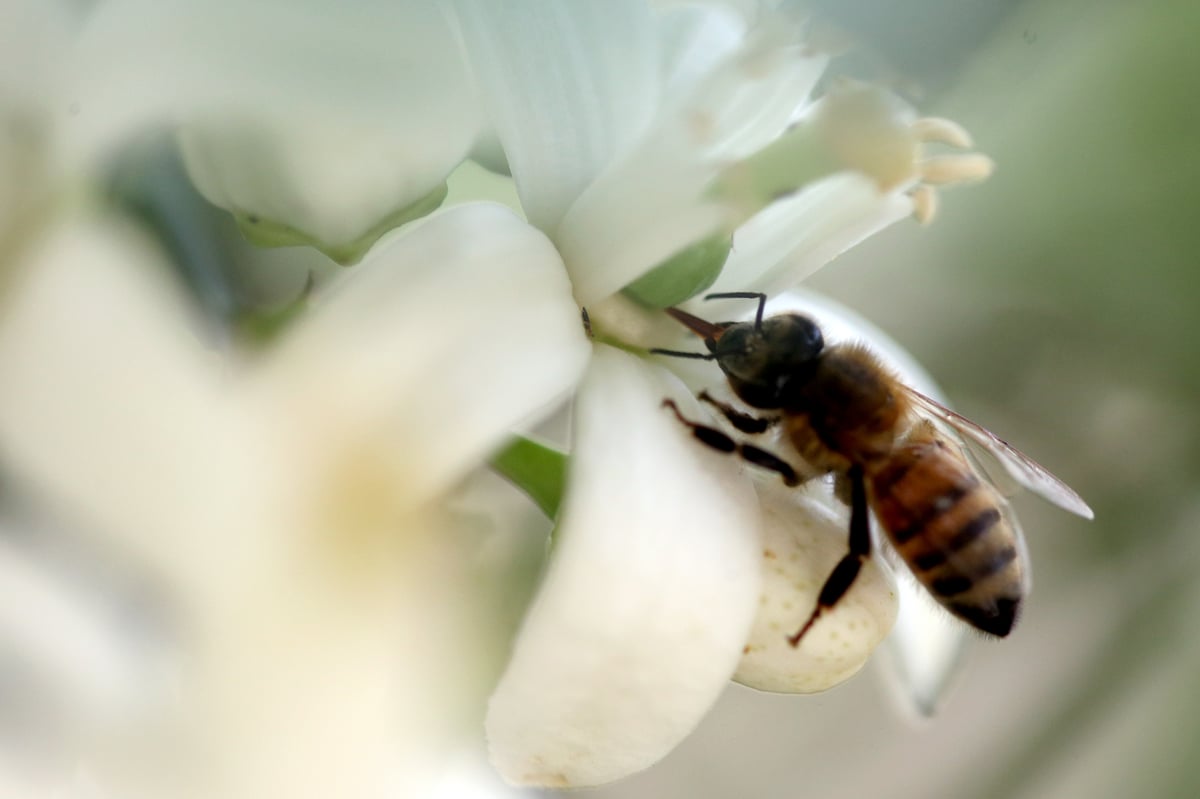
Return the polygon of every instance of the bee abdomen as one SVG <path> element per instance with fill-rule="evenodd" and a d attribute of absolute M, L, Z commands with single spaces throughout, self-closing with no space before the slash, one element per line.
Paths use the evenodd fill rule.
<path fill-rule="evenodd" d="M 981 482 L 970 467 L 938 441 L 926 441 L 903 446 L 872 476 L 873 502 L 878 517 L 899 552 L 915 575 L 944 607 L 985 632 L 1003 637 L 1011 630 L 1023 593 L 1023 568 L 1014 532 L 1000 509 L 1002 500 L 990 485 Z"/>

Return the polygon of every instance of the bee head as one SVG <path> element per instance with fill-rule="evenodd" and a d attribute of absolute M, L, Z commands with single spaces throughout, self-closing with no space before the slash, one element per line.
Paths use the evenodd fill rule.
<path fill-rule="evenodd" d="M 820 328 L 808 317 L 792 312 L 769 317 L 761 322 L 736 323 L 725 327 L 718 336 L 708 339 L 706 343 L 722 370 L 732 379 L 769 388 L 776 388 L 789 377 L 811 365 L 821 353 L 824 343 Z"/>
<path fill-rule="evenodd" d="M 753 406 L 761 408 L 779 408 L 786 402 L 785 389 L 789 383 L 796 384 L 808 377 L 824 347 L 822 332 L 812 318 L 796 313 L 784 313 L 763 319 L 761 302 L 755 321 L 735 323 L 712 323 L 675 308 L 666 309 L 668 313 L 704 339 L 710 355 L 704 357 L 716 361 L 741 399 Z M 669 350 L 655 350 L 657 352 L 687 357 L 702 357 Z M 742 295 L 709 295 L 713 297 Z"/>

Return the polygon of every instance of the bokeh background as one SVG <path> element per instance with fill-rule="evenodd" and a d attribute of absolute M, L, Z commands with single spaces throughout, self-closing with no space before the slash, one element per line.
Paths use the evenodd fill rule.
<path fill-rule="evenodd" d="M 1034 456 L 1078 489 L 1097 511 L 1094 523 L 1076 519 L 1026 495 L 1015 499 L 1034 562 L 1034 591 L 1019 629 L 1004 642 L 975 641 L 938 717 L 916 726 L 897 714 L 884 682 L 869 670 L 825 695 L 782 699 L 733 686 L 697 732 L 657 768 L 593 794 L 597 797 L 887 797 L 891 799 L 1047 799 L 1200 796 L 1200 449 L 1197 438 L 1200 414 L 1200 64 L 1200 6 L 1180 0 L 1139 3 L 1039 0 L 1021 2 L 824 0 L 822 10 L 867 45 L 840 68 L 922 93 L 921 109 L 962 122 L 999 167 L 985 185 L 948 192 L 934 225 L 899 224 L 848 253 L 807 282 L 876 321 L 919 358 L 962 411 Z"/>

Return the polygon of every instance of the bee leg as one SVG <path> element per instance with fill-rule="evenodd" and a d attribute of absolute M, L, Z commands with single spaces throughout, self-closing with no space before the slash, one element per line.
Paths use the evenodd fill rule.
<path fill-rule="evenodd" d="M 740 443 L 719 429 L 691 421 L 682 415 L 672 399 L 665 399 L 662 406 L 671 409 L 680 422 L 691 429 L 693 436 L 701 442 L 719 451 L 732 454 L 736 453 L 745 460 L 757 466 L 776 472 L 787 486 L 797 486 L 803 481 L 792 466 L 777 456 L 765 450 L 750 444 Z"/>
<path fill-rule="evenodd" d="M 851 509 L 849 543 L 849 551 L 839 562 L 825 582 L 818 596 L 817 606 L 799 631 L 787 639 L 794 648 L 826 609 L 832 609 L 854 583 L 866 558 L 870 555 L 871 546 L 866 486 L 861 468 L 856 466 L 851 468 L 848 474 L 851 492 Z"/>
<path fill-rule="evenodd" d="M 739 411 L 728 404 L 720 401 L 711 396 L 707 391 L 703 391 L 698 395 L 698 399 L 711 405 L 721 412 L 724 417 L 739 431 L 749 434 L 761 434 L 780 421 L 780 417 L 758 417 Z"/>
<path fill-rule="evenodd" d="M 847 506 L 852 505 L 852 484 L 847 473 L 841 472 L 837 472 L 834 478 L 834 494 L 837 499 Z"/>
<path fill-rule="evenodd" d="M 659 348 L 652 348 L 648 350 L 649 353 L 681 358 L 700 360 L 713 360 L 717 357 L 711 353 L 705 353 L 685 351 L 681 351 Z"/>

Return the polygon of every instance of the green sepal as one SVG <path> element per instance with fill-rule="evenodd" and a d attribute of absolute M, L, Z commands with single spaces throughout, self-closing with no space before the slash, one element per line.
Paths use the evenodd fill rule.
<path fill-rule="evenodd" d="M 510 444 L 491 458 L 490 463 L 495 470 L 527 494 L 549 519 L 555 519 L 564 493 L 568 455 L 523 437 L 516 436 Z"/>
<path fill-rule="evenodd" d="M 447 185 L 443 183 L 417 201 L 384 217 L 357 239 L 349 243 L 329 244 L 291 226 L 247 212 L 235 212 L 234 217 L 241 231 L 248 241 L 258 246 L 269 247 L 310 246 L 322 252 L 334 261 L 342 265 L 351 265 L 358 262 L 383 235 L 402 225 L 425 216 L 440 207 L 448 192 Z"/>
<path fill-rule="evenodd" d="M 660 264 L 625 288 L 624 293 L 641 304 L 655 308 L 666 308 L 687 300 L 710 287 L 720 274 L 732 246 L 731 234 L 722 232 L 695 243 Z"/>
<path fill-rule="evenodd" d="M 272 342 L 295 321 L 301 317 L 309 308 L 309 300 L 314 283 L 311 272 L 297 297 L 281 307 L 269 309 L 256 309 L 245 312 L 234 318 L 234 328 L 239 340 L 253 347 L 266 345 Z"/>

